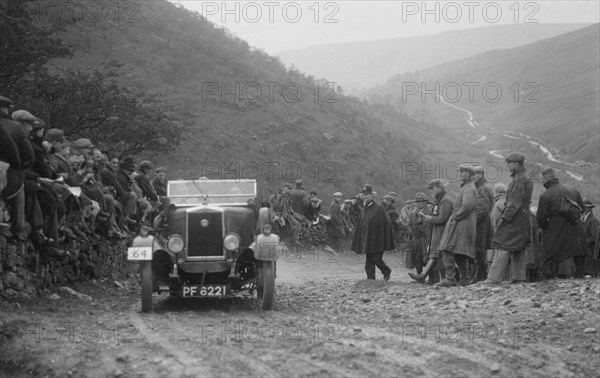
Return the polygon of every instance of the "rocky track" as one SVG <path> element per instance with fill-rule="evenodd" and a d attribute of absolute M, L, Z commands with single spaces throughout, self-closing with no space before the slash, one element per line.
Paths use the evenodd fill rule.
<path fill-rule="evenodd" d="M 478 377 L 487 376 L 560 377 L 597 376 L 600 369 L 600 280 L 561 280 L 487 288 L 474 287 L 441 289 L 411 282 L 396 253 L 383 257 L 393 269 L 391 281 L 365 281 L 362 256 L 311 252 L 279 261 L 277 271 L 277 300 L 273 311 L 259 311 L 250 298 L 184 300 L 155 295 L 155 312 L 144 314 L 139 312 L 139 287 L 137 273 L 127 282 L 98 281 L 74 287 L 75 291 L 61 290 L 54 296 L 26 302 L 1 303 L 0 376 L 178 377 L 215 376 L 296 377 L 435 376 Z"/>

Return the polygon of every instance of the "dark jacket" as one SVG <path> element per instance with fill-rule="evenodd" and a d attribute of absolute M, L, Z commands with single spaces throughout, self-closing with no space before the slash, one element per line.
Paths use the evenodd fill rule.
<path fill-rule="evenodd" d="M 34 152 L 35 160 L 31 169 L 41 177 L 51 179 L 57 178 L 56 177 L 50 166 L 50 159 L 48 154 L 42 143 L 42 139 L 31 139 L 31 145 Z"/>
<path fill-rule="evenodd" d="M 333 200 L 330 206 L 330 213 L 331 217 L 329 225 L 329 230 L 332 237 L 341 237 L 345 236 L 345 230 L 341 208 L 340 203 L 335 200 Z"/>
<path fill-rule="evenodd" d="M 588 256 L 593 257 L 596 247 L 596 241 L 598 237 L 600 230 L 600 223 L 598 219 L 594 215 L 591 211 L 588 214 L 582 215 L 582 220 L 584 227 L 586 240 L 586 244 L 588 249 Z"/>
<path fill-rule="evenodd" d="M 133 192 L 132 187 L 133 181 L 129 175 L 123 170 L 119 169 L 116 176 L 117 180 L 121 187 L 124 192 Z"/>
<path fill-rule="evenodd" d="M 134 178 L 134 179 L 141 190 L 144 197 L 152 201 L 158 201 L 158 197 L 147 175 L 143 173 L 139 172 Z"/>
<path fill-rule="evenodd" d="M 579 255 L 585 255 L 587 251 L 582 251 L 579 234 L 578 224 L 569 221 L 559 211 L 562 201 L 562 197 L 565 196 L 578 203 L 581 208 L 585 208 L 582 199 L 578 191 L 573 188 L 560 184 L 557 178 L 545 182 L 546 191 L 540 196 L 536 217 L 538 223 L 542 231 L 542 244 L 544 260 L 563 261 Z"/>
<path fill-rule="evenodd" d="M 294 212 L 300 213 L 300 214 L 304 215 L 309 204 L 309 200 L 306 191 L 299 187 L 297 187 L 289 191 L 288 195 L 291 207 L 293 208 Z"/>
<path fill-rule="evenodd" d="M 493 229 L 491 221 L 491 213 L 494 202 L 493 190 L 487 183 L 484 177 L 475 182 L 478 194 L 476 208 L 476 218 L 477 222 L 476 233 L 476 251 L 484 251 L 490 248 L 491 242 L 493 235 Z"/>
<path fill-rule="evenodd" d="M 6 130 L 2 127 L 0 127 L 0 160 L 9 164 L 12 168 L 17 169 L 21 169 L 21 162 L 18 149 L 16 143 L 12 139 Z"/>
<path fill-rule="evenodd" d="M 100 170 L 99 174 L 100 180 L 105 187 L 112 187 L 115 192 L 116 198 L 122 198 L 125 192 L 122 187 L 117 178 L 117 174 L 109 167 L 105 167 Z"/>
<path fill-rule="evenodd" d="M 495 229 L 491 244 L 491 248 L 507 251 L 517 251 L 524 250 L 530 242 L 530 218 L 528 213 L 533 187 L 531 179 L 527 177 L 525 169 L 522 167 L 511 174 L 512 180 L 507 189 L 504 209 L 502 215 L 499 219 Z"/>
<path fill-rule="evenodd" d="M 17 147 L 21 163 L 21 168 L 24 169 L 31 167 L 34 161 L 34 152 L 23 127 L 18 123 L 9 118 L 4 114 L 0 112 L 0 125 L 14 142 Z"/>
<path fill-rule="evenodd" d="M 359 254 L 378 253 L 382 253 L 385 251 L 390 251 L 395 249 L 391 222 L 383 207 L 374 201 L 370 201 L 363 209 L 359 218 L 351 246 L 351 250 Z"/>
<path fill-rule="evenodd" d="M 155 178 L 151 180 L 151 184 L 155 191 L 158 196 L 161 196 L 166 197 L 167 195 L 167 180 L 163 181 L 158 180 L 157 176 Z"/>

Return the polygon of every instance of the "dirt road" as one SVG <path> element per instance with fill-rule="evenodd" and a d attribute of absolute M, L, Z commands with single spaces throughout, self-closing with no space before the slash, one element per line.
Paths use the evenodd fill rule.
<path fill-rule="evenodd" d="M 0 376 L 97 377 L 136 377 L 253 376 L 257 377 L 426 376 L 480 377 L 484 376 L 595 377 L 600 370 L 600 280 L 560 280 L 482 289 L 474 287 L 443 289 L 411 283 L 396 253 L 384 258 L 393 269 L 392 280 L 364 281 L 363 257 L 354 255 L 333 256 L 326 252 L 305 252 L 303 256 L 288 257 L 277 264 L 277 298 L 274 310 L 266 312 L 257 309 L 250 298 L 195 300 L 174 299 L 165 294 L 154 296 L 154 313 L 140 314 L 138 277 L 135 273 L 128 282 L 105 280 L 74 287 L 75 293 L 57 289 L 56 296 L 15 303 L 0 303 L 1 339 Z"/>

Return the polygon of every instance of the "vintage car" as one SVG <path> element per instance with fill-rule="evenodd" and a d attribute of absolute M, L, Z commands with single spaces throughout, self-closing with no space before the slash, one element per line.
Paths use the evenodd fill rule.
<path fill-rule="evenodd" d="M 185 298 L 196 297 L 227 297 L 247 290 L 258 302 L 261 308 L 267 310 L 272 308 L 275 294 L 276 263 L 282 252 L 283 245 L 276 234 L 270 234 L 270 226 L 266 226 L 261 232 L 257 231 L 258 213 L 264 214 L 264 209 L 258 210 L 255 205 L 257 192 L 256 181 L 212 180 L 201 179 L 172 181 L 168 183 L 169 206 L 166 215 L 166 225 L 161 232 L 152 233 L 148 228 L 143 228 L 128 249 L 128 260 L 139 260 L 141 272 L 141 293 L 142 311 L 152 311 L 152 292 L 168 292 L 172 295 Z"/>

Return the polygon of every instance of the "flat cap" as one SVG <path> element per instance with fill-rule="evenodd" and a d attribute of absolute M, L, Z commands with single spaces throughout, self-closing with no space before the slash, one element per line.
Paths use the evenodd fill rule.
<path fill-rule="evenodd" d="M 6 97 L 2 96 L 0 96 L 0 106 L 12 106 L 13 103 L 12 100 Z"/>
<path fill-rule="evenodd" d="M 415 200 L 409 199 L 411 200 L 407 200 L 405 201 L 405 205 L 414 204 L 415 202 Z"/>
<path fill-rule="evenodd" d="M 44 137 L 44 140 L 52 143 L 53 142 L 64 142 L 65 140 L 64 134 L 62 130 L 54 128 L 53 129 L 49 129 L 46 133 Z"/>
<path fill-rule="evenodd" d="M 283 186 L 283 188 L 287 188 L 291 189 L 292 187 L 293 186 L 289 183 L 285 183 Z"/>
<path fill-rule="evenodd" d="M 466 171 L 472 174 L 474 173 L 474 170 L 472 165 L 468 164 L 461 164 L 458 169 L 460 170 L 458 171 Z"/>
<path fill-rule="evenodd" d="M 524 155 L 518 152 L 514 152 L 510 154 L 505 158 L 506 163 L 507 162 L 517 162 L 523 164 L 525 159 Z"/>
<path fill-rule="evenodd" d="M 297 179 L 295 183 L 298 185 L 302 185 L 303 183 L 302 179 Z"/>
<path fill-rule="evenodd" d="M 345 204 L 352 204 L 353 201 L 351 199 L 347 199 L 342 202 Z"/>
<path fill-rule="evenodd" d="M 71 143 L 71 146 L 75 148 L 88 148 L 90 149 L 95 147 L 92 142 L 88 139 L 84 138 L 80 138 Z"/>
<path fill-rule="evenodd" d="M 393 197 L 397 197 L 399 195 L 395 192 L 390 192 L 389 195 Z"/>
<path fill-rule="evenodd" d="M 555 178 L 555 173 L 553 169 L 549 167 L 544 169 L 540 172 L 541 174 L 541 175 L 549 179 L 551 179 Z"/>
<path fill-rule="evenodd" d="M 135 164 L 133 158 L 129 157 L 127 157 L 121 162 L 120 167 L 125 170 L 134 170 L 135 168 Z"/>
<path fill-rule="evenodd" d="M 415 202 L 427 202 L 427 197 L 425 193 L 419 192 L 415 194 Z"/>
<path fill-rule="evenodd" d="M 371 185 L 369 184 L 365 184 L 361 193 L 366 194 L 373 194 L 373 189 Z"/>
<path fill-rule="evenodd" d="M 313 203 L 319 203 L 320 200 L 316 197 L 312 197 L 309 201 Z"/>
<path fill-rule="evenodd" d="M 167 172 L 165 167 L 158 167 L 157 169 L 156 167 L 155 173 L 161 173 L 159 172 L 165 173 Z"/>
<path fill-rule="evenodd" d="M 440 179 L 434 179 L 430 181 L 429 181 L 427 185 L 427 189 L 430 189 L 434 187 L 445 188 L 446 185 L 444 181 Z"/>
<path fill-rule="evenodd" d="M 152 169 L 153 167 L 153 163 L 147 160 L 145 160 L 140 163 L 139 167 L 145 169 Z"/>
<path fill-rule="evenodd" d="M 393 197 L 389 195 L 384 195 L 383 197 L 384 201 L 385 199 L 389 200 L 393 200 Z"/>
<path fill-rule="evenodd" d="M 342 197 L 343 195 L 344 194 L 340 192 L 336 192 L 332 195 L 335 197 Z"/>
<path fill-rule="evenodd" d="M 506 193 L 507 191 L 507 187 L 505 184 L 501 183 L 496 183 L 494 186 L 494 193 L 497 194 L 502 193 Z"/>
<path fill-rule="evenodd" d="M 37 120 L 35 116 L 34 116 L 29 112 L 25 110 L 18 110 L 14 112 L 13 112 L 11 116 L 14 121 L 28 123 L 32 124 L 36 122 Z"/>

